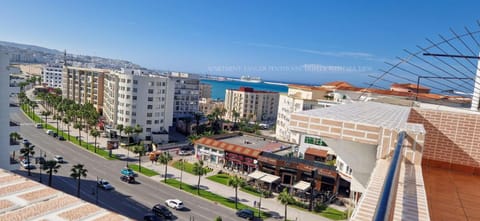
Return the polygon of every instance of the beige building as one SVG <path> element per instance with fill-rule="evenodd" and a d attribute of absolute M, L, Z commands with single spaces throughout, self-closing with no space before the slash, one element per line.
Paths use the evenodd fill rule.
<path fill-rule="evenodd" d="M 234 89 L 227 89 L 226 92 L 225 99 L 226 119 L 234 121 L 235 119 L 233 115 L 234 110 L 239 113 L 239 119 L 246 118 L 250 118 L 250 121 L 261 122 L 275 122 L 277 116 L 279 93 L 275 92 L 265 91 L 257 91 L 252 88 L 246 87 L 240 87 L 238 90 Z"/>
<path fill-rule="evenodd" d="M 316 86 L 294 85 L 289 85 L 288 93 L 281 93 L 279 97 L 279 102 L 276 126 L 276 138 L 283 141 L 298 143 L 299 141 L 299 134 L 293 134 L 289 129 L 291 114 L 296 112 L 314 109 L 328 107 L 343 102 L 343 96 L 340 96 L 332 90 L 328 88 Z"/>
<path fill-rule="evenodd" d="M 211 98 L 211 96 L 212 86 L 210 84 L 200 83 L 200 99 L 203 98 Z"/>
<path fill-rule="evenodd" d="M 220 100 L 208 98 L 201 98 L 199 102 L 199 111 L 203 113 L 205 116 L 213 112 L 214 109 L 217 108 L 222 109 L 224 106 L 224 102 Z"/>
<path fill-rule="evenodd" d="M 104 76 L 110 71 L 103 69 L 80 68 L 76 67 L 65 67 L 62 76 L 62 97 L 73 100 L 79 104 L 92 103 L 97 109 L 97 111 L 102 112 L 103 110 L 104 86 Z"/>

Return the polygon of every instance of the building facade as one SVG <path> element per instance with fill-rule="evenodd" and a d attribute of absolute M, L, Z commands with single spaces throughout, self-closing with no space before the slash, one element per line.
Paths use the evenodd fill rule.
<path fill-rule="evenodd" d="M 260 123 L 264 122 L 267 123 L 275 122 L 277 115 L 279 96 L 278 92 L 262 91 L 257 91 L 252 88 L 246 87 L 240 87 L 238 90 L 234 89 L 227 89 L 225 97 L 224 107 L 226 110 L 226 119 L 233 121 L 241 119 L 250 119 L 250 121 L 254 121 Z M 238 119 L 234 116 L 233 112 L 237 112 L 239 115 Z"/>
<path fill-rule="evenodd" d="M 98 112 L 102 113 L 103 109 L 104 89 L 104 79 L 108 71 L 103 69 L 93 69 L 73 67 L 64 67 L 63 71 L 62 80 L 62 97 L 65 98 L 70 99 L 79 104 L 92 103 L 96 108 Z"/>
<path fill-rule="evenodd" d="M 212 113 L 215 108 L 219 108 L 220 109 L 224 108 L 224 102 L 220 100 L 215 100 L 208 98 L 201 98 L 199 102 L 199 111 L 203 113 L 206 116 Z"/>
<path fill-rule="evenodd" d="M 138 137 L 143 140 L 150 140 L 156 143 L 164 143 L 168 142 L 168 129 L 172 126 L 173 112 L 173 106 L 174 82 L 170 78 L 141 70 L 135 70 L 128 69 L 120 71 L 112 72 L 105 77 L 105 101 L 104 114 L 107 124 L 114 128 L 118 125 L 129 126 L 135 127 L 137 124 L 143 128 L 143 132 Z"/>
<path fill-rule="evenodd" d="M 174 81 L 174 103 L 173 113 L 174 119 L 185 118 L 193 118 L 193 115 L 198 112 L 199 105 L 200 85 L 200 79 L 198 75 L 194 74 L 185 73 L 177 72 L 170 72 L 166 74 Z"/>
<path fill-rule="evenodd" d="M 200 86 L 200 99 L 204 98 L 208 99 L 212 97 L 211 96 L 212 86 L 210 84 L 200 83 L 199 88 Z"/>
<path fill-rule="evenodd" d="M 42 84 L 47 87 L 56 88 L 62 88 L 62 82 L 63 64 L 48 64 L 43 67 L 42 74 Z"/>
<path fill-rule="evenodd" d="M 1 107 L 0 116 L 0 138 L 1 152 L 0 168 L 8 170 L 15 168 L 10 162 L 10 157 L 14 147 L 10 145 L 9 138 L 9 134 L 13 131 L 9 125 L 9 118 L 10 120 L 9 111 L 9 98 L 8 94 L 10 94 L 9 83 L 9 72 L 8 67 L 10 58 L 8 54 L 0 52 L 0 81 L 2 85 L 0 87 L 0 93 L 4 95 L 0 97 L 0 109 Z"/>

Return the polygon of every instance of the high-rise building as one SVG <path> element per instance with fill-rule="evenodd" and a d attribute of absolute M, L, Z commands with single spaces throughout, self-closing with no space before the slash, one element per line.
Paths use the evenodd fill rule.
<path fill-rule="evenodd" d="M 63 64 L 48 64 L 43 67 L 42 72 L 42 82 L 45 86 L 55 88 L 62 88 L 62 82 Z"/>
<path fill-rule="evenodd" d="M 216 100 L 208 98 L 201 98 L 199 102 L 199 111 L 203 113 L 206 116 L 212 113 L 215 108 L 221 109 L 224 108 L 224 102 L 221 100 Z"/>
<path fill-rule="evenodd" d="M 238 120 L 243 118 L 260 123 L 263 122 L 268 123 L 275 122 L 277 115 L 279 96 L 278 92 L 262 91 L 257 91 L 252 88 L 246 87 L 240 87 L 238 90 L 234 89 L 227 89 L 226 92 L 225 99 L 226 119 L 233 121 Z M 234 114 L 234 112 L 238 112 L 239 116 L 236 120 Z"/>
<path fill-rule="evenodd" d="M 105 74 L 109 72 L 108 70 L 100 69 L 93 69 L 73 67 L 64 67 L 62 78 L 62 97 L 72 100 L 79 104 L 92 103 L 101 114 L 103 108 L 104 88 L 104 80 Z"/>
<path fill-rule="evenodd" d="M 175 119 L 188 118 L 193 118 L 193 116 L 198 110 L 198 106 L 200 90 L 200 79 L 198 75 L 194 74 L 185 73 L 179 72 L 170 72 L 166 75 L 173 80 L 175 84 L 174 97 L 174 103 L 173 116 Z"/>
<path fill-rule="evenodd" d="M 157 74 L 140 70 L 123 69 L 125 70 L 112 72 L 105 76 L 105 91 L 104 114 L 107 124 L 114 128 L 118 125 L 129 126 L 135 127 L 137 124 L 143 128 L 143 132 L 138 136 L 144 140 L 151 140 L 156 143 L 163 143 L 168 142 L 168 131 L 170 126 L 172 126 L 173 110 L 174 81 L 167 77 Z"/>
<path fill-rule="evenodd" d="M 0 98 L 0 144 L 1 148 L 0 154 L 1 158 L 0 163 L 0 168 L 6 169 L 8 170 L 13 169 L 9 158 L 12 151 L 13 151 L 12 146 L 10 146 L 9 139 L 10 130 L 9 123 L 9 97 L 7 96 L 9 93 L 9 73 L 8 69 L 10 57 L 6 54 L 0 51 L 0 94 L 3 94 Z"/>
<path fill-rule="evenodd" d="M 212 85 L 203 83 L 200 83 L 200 98 L 211 98 Z"/>

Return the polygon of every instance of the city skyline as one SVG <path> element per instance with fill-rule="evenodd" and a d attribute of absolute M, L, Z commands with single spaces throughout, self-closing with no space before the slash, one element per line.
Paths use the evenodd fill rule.
<path fill-rule="evenodd" d="M 430 10 L 433 3 L 408 1 L 401 4 L 392 2 L 370 2 L 366 3 L 348 2 L 322 2 L 306 1 L 291 3 L 286 1 L 244 2 L 232 2 L 226 3 L 214 1 L 202 2 L 142 1 L 133 3 L 108 1 L 67 2 L 57 1 L 40 2 L 32 1 L 5 2 L 0 12 L 1 40 L 30 44 L 61 50 L 65 49 L 72 53 L 128 60 L 151 69 L 182 71 L 195 73 L 233 76 L 250 75 L 272 80 L 319 84 L 334 80 L 348 80 L 358 84 L 371 80 L 367 75 L 379 73 L 378 69 L 385 67 L 384 61 L 395 61 L 396 56 L 404 57 L 403 49 L 415 49 L 417 45 L 425 45 L 427 37 L 435 39 L 439 34 L 449 33 L 448 28 L 461 29 L 477 25 L 475 8 L 479 3 L 474 1 L 456 2 L 453 6 L 450 1 L 435 2 L 435 10 Z"/>

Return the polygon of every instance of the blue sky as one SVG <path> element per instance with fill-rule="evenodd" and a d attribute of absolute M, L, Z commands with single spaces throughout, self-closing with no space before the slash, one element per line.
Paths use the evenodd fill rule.
<path fill-rule="evenodd" d="M 333 80 L 345 80 L 353 82 L 360 86 L 362 82 L 369 82 L 368 74 L 377 74 L 386 67 L 383 61 L 394 61 L 396 56 L 405 57 L 403 49 L 415 49 L 417 45 L 427 46 L 426 38 L 438 39 L 438 34 L 449 34 L 449 28 L 460 30 L 467 26 L 475 30 L 480 29 L 476 22 L 479 17 L 480 1 L 412 1 L 268 1 L 152 1 L 106 1 L 33 1 L 2 1 L 0 9 L 0 40 L 31 44 L 61 50 L 66 49 L 71 53 L 91 55 L 129 60 L 148 68 L 226 75 L 230 76 L 253 75 L 272 80 L 315 84 Z"/>

